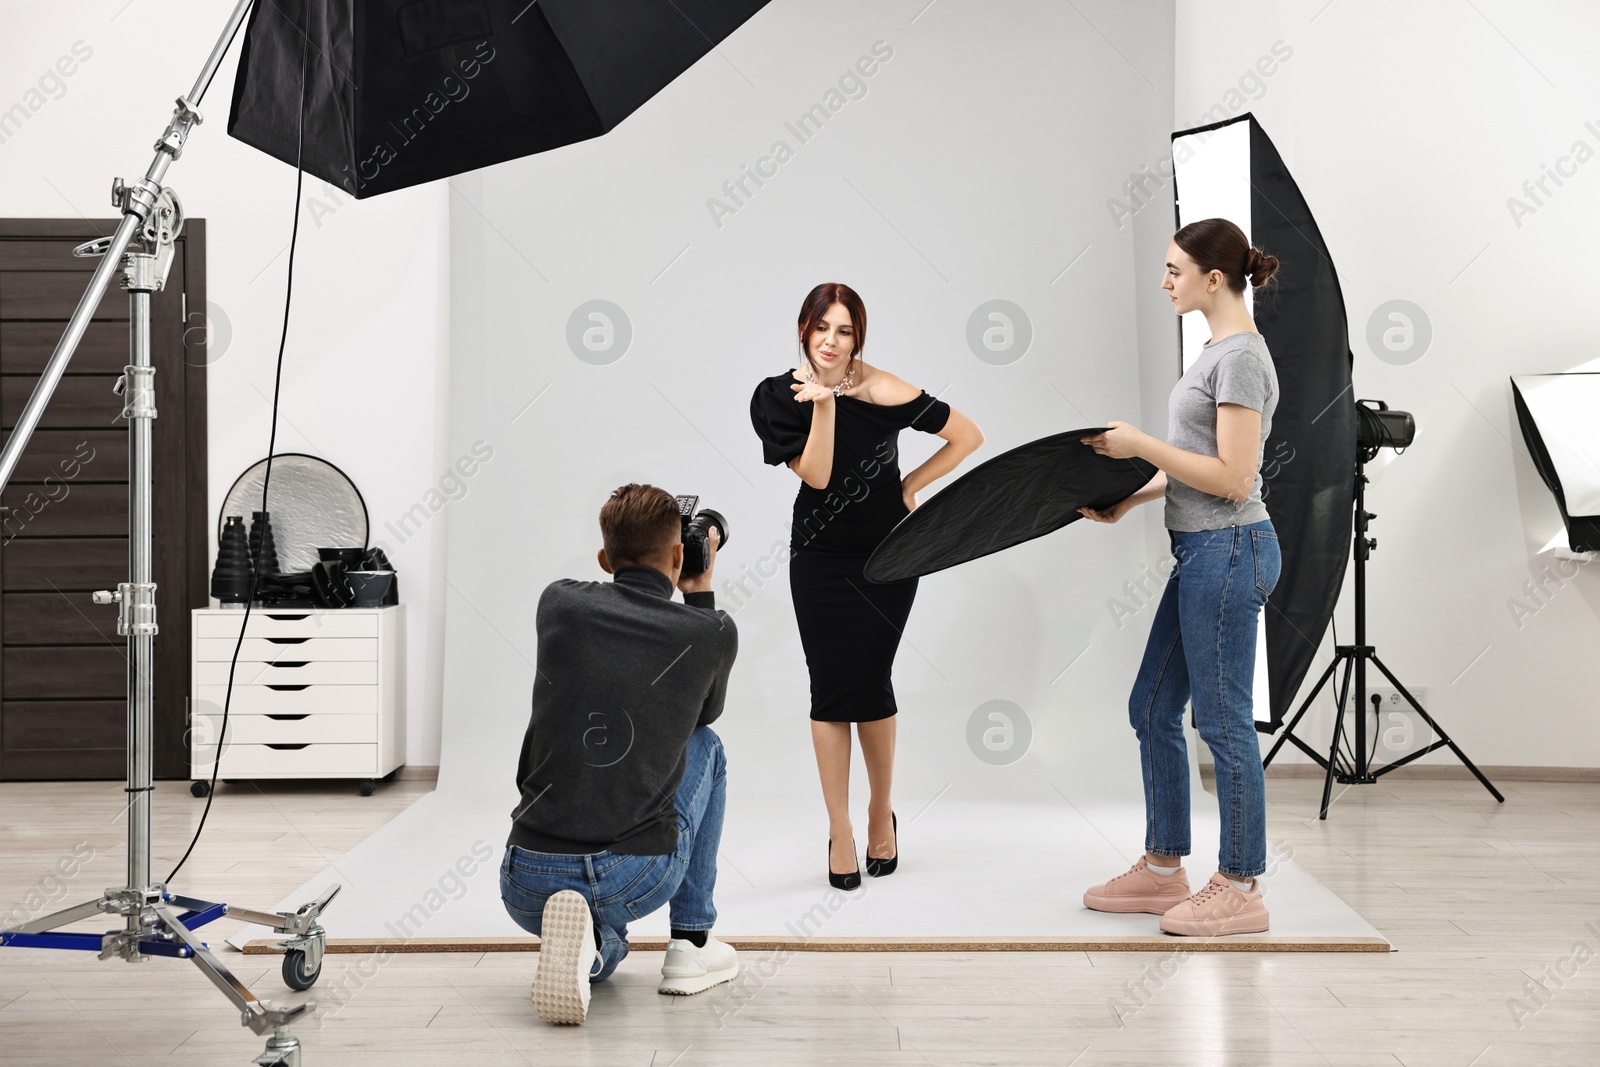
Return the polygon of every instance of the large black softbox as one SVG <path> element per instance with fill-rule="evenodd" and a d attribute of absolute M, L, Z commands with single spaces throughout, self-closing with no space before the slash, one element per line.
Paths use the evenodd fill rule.
<path fill-rule="evenodd" d="M 763 0 L 274 0 L 255 4 L 244 37 L 228 130 L 229 134 L 293 166 L 305 71 L 304 169 L 361 199 L 602 135 L 617 125 L 766 4 Z"/>
<path fill-rule="evenodd" d="M 1254 303 L 1253 317 L 1273 356 L 1281 392 L 1262 466 L 1264 501 L 1282 546 L 1283 571 L 1264 612 L 1270 716 L 1256 724 L 1264 732 L 1276 732 L 1297 694 L 1332 617 L 1351 551 L 1356 451 L 1356 415 L 1351 375 L 1353 363 L 1342 291 L 1328 248 L 1301 192 L 1273 144 L 1250 113 L 1235 118 L 1173 134 L 1178 226 L 1207 217 L 1228 217 L 1241 227 L 1254 244 L 1281 261 L 1275 281 Z"/>

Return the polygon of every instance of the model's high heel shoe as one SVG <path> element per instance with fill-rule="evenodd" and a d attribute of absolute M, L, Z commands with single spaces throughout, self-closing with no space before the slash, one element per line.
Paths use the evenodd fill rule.
<path fill-rule="evenodd" d="M 828 877 L 830 885 L 835 889 L 846 890 L 852 890 L 858 888 L 861 884 L 861 878 L 860 869 L 842 874 L 836 874 L 831 869 L 831 837 L 829 843 L 829 860 Z"/>
<path fill-rule="evenodd" d="M 891 811 L 892 824 L 895 840 L 895 855 L 886 859 L 879 859 L 867 855 L 865 865 L 866 875 L 876 877 L 883 877 L 894 873 L 897 866 L 898 858 L 897 816 Z"/>

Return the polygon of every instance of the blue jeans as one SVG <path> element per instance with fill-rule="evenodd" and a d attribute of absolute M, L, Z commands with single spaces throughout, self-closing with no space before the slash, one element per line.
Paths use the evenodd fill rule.
<path fill-rule="evenodd" d="M 550 895 L 563 890 L 575 890 L 586 898 L 600 936 L 602 960 L 590 974 L 591 983 L 606 980 L 628 952 L 627 924 L 669 904 L 671 927 L 686 931 L 711 930 L 717 914 L 712 901 L 725 802 L 725 754 L 719 737 L 707 726 L 693 730 L 686 749 L 683 777 L 675 797 L 679 833 L 676 849 L 667 855 L 628 855 L 606 851 L 590 854 L 543 853 L 508 845 L 502 864 L 500 879 L 502 900 L 510 916 L 525 930 L 540 935 L 543 905 Z"/>
<path fill-rule="evenodd" d="M 1177 563 L 1160 600 L 1129 703 L 1130 720 L 1138 737 L 1146 808 L 1146 853 L 1180 858 L 1190 852 L 1190 790 L 1183 720 L 1184 706 L 1192 697 L 1197 730 L 1213 755 L 1221 828 L 1218 871 L 1239 880 L 1265 871 L 1265 817 L 1264 778 L 1253 713 L 1253 682 L 1258 615 L 1279 578 L 1281 559 L 1278 538 L 1269 519 L 1251 524 L 1197 532 L 1168 531 Z"/>

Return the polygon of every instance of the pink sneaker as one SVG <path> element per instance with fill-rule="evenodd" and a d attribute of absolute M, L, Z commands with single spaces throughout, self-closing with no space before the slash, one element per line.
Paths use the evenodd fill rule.
<path fill-rule="evenodd" d="M 1123 913 L 1144 912 L 1161 915 L 1190 896 L 1190 889 L 1186 873 L 1181 865 L 1174 875 L 1160 876 L 1151 872 L 1142 855 L 1129 871 L 1086 891 L 1083 898 L 1084 906 L 1096 911 Z"/>
<path fill-rule="evenodd" d="M 1164 913 L 1160 922 L 1160 929 L 1167 933 L 1192 936 L 1214 936 L 1265 932 L 1268 928 L 1268 913 L 1263 900 L 1258 879 L 1249 891 L 1240 891 L 1223 874 L 1217 873 L 1199 891 Z"/>

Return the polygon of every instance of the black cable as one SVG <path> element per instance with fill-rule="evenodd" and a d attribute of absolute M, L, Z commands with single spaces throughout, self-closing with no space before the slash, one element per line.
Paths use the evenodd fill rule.
<path fill-rule="evenodd" d="M 1381 709 L 1375 709 L 1373 732 L 1367 760 L 1367 765 L 1369 772 L 1373 762 L 1382 728 Z"/>
<path fill-rule="evenodd" d="M 288 257 L 284 310 L 276 363 L 266 471 L 263 479 L 261 511 L 266 512 L 278 420 L 282 368 L 289 324 L 295 258 L 304 174 L 302 166 L 303 131 L 306 99 L 306 66 L 308 51 L 302 48 L 302 88 L 297 127 L 295 206 Z M 221 725 L 216 740 L 216 750 L 205 806 L 189 846 L 167 877 L 166 882 L 170 884 L 194 850 L 204 828 L 214 797 L 228 725 L 235 671 L 260 581 L 259 548 L 252 556 L 252 582 L 250 596 L 245 605 L 244 615 L 230 664 Z"/>
<path fill-rule="evenodd" d="M 1332 629 L 1336 652 L 1336 658 L 1338 647 L 1337 630 L 1336 609 L 1334 613 L 1330 615 L 1330 625 Z M 1347 744 L 1342 725 L 1340 728 L 1340 740 L 1342 744 Z"/>

